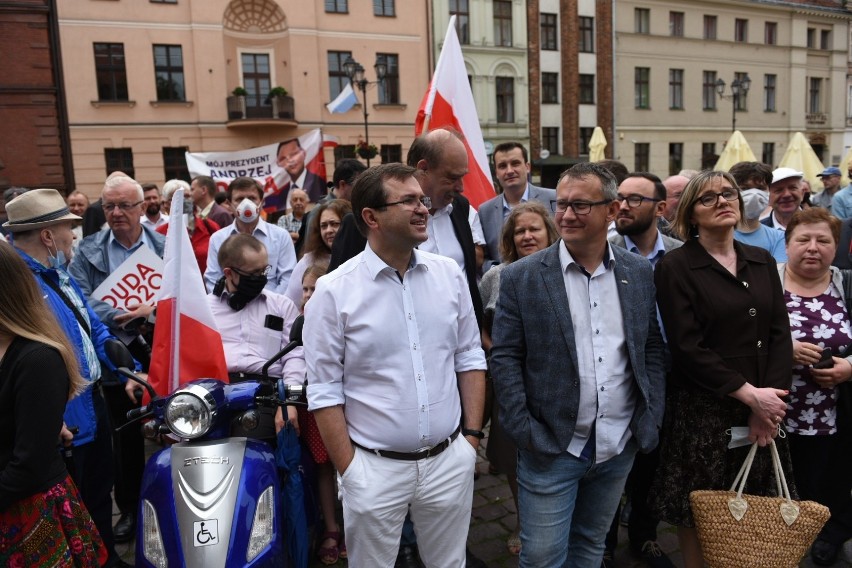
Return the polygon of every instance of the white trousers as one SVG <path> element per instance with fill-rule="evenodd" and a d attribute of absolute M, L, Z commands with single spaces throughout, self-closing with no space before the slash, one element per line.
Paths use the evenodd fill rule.
<path fill-rule="evenodd" d="M 415 461 L 398 460 L 382 457 L 356 447 L 353 460 L 342 476 L 337 476 L 343 507 L 349 568 L 393 568 L 398 552 L 402 525 L 410 506 L 420 556 L 427 568 L 465 568 L 465 550 L 470 520 L 476 451 L 462 435 L 438 456 Z"/>

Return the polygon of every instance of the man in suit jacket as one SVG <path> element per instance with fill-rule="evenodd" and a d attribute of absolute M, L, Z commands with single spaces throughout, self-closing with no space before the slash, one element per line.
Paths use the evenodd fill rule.
<path fill-rule="evenodd" d="M 499 244 L 504 221 L 513 207 L 519 203 L 531 200 L 541 202 L 546 208 L 551 209 L 551 202 L 556 199 L 554 190 L 533 186 L 528 180 L 530 169 L 526 148 L 518 142 L 504 142 L 495 147 L 493 156 L 496 175 L 503 193 L 483 203 L 478 210 L 486 245 L 486 254 L 482 269 L 483 273 L 494 265 L 499 264 L 502 260 L 499 253 Z"/>
<path fill-rule="evenodd" d="M 502 425 L 518 446 L 519 511 L 522 547 L 519 566 L 600 566 L 604 549 L 604 541 L 637 450 L 647 452 L 656 447 L 664 408 L 664 347 L 657 320 L 652 268 L 646 260 L 607 243 L 607 227 L 619 210 L 615 176 L 594 163 L 580 163 L 564 173 L 557 186 L 556 220 L 562 239 L 550 247 L 511 264 L 503 271 L 493 330 L 492 372 Z"/>

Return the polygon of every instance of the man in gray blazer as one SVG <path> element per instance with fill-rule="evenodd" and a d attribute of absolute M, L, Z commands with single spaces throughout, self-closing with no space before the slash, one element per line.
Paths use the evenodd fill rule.
<path fill-rule="evenodd" d="M 504 221 L 513 207 L 519 203 L 531 200 L 541 202 L 546 208 L 551 209 L 551 202 L 557 198 L 554 190 L 534 186 L 528 182 L 530 167 L 527 152 L 524 146 L 517 142 L 506 142 L 495 146 L 494 153 L 495 172 L 503 193 L 481 204 L 478 210 L 480 221 L 486 242 L 486 254 L 482 269 L 483 273 L 493 266 L 500 263 L 499 245 Z"/>
<path fill-rule="evenodd" d="M 503 272 L 493 328 L 492 372 L 502 425 L 518 446 L 519 510 L 522 546 L 519 566 L 599 567 L 606 535 L 637 451 L 648 452 L 657 446 L 664 405 L 664 346 L 657 321 L 652 268 L 647 260 L 607 243 L 607 227 L 618 212 L 616 180 L 611 173 L 592 163 L 580 163 L 563 173 L 558 183 L 555 219 L 562 238 L 549 248 L 511 264 Z"/>

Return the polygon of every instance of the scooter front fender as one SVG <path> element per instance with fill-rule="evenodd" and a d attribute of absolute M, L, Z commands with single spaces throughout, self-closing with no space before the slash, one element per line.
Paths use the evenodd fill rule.
<path fill-rule="evenodd" d="M 143 478 L 136 550 L 136 566 L 157 566 L 146 557 L 145 532 L 154 530 L 152 520 L 144 518 L 153 511 L 167 561 L 168 567 L 207 568 L 246 566 L 284 565 L 283 524 L 279 504 L 279 484 L 274 458 L 267 444 L 244 438 L 228 438 L 220 440 L 179 443 L 157 453 L 148 461 Z M 250 562 L 247 557 L 252 529 L 261 495 L 271 487 L 273 497 L 272 535 L 263 531 L 269 541 Z"/>

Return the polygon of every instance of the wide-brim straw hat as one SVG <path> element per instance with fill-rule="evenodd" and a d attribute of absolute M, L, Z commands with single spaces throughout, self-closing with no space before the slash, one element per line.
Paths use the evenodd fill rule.
<path fill-rule="evenodd" d="M 6 210 L 8 221 L 3 224 L 4 228 L 11 232 L 19 232 L 43 228 L 64 221 L 82 220 L 80 217 L 71 213 L 64 199 L 59 192 L 53 189 L 35 189 L 22 194 L 6 204 Z"/>

